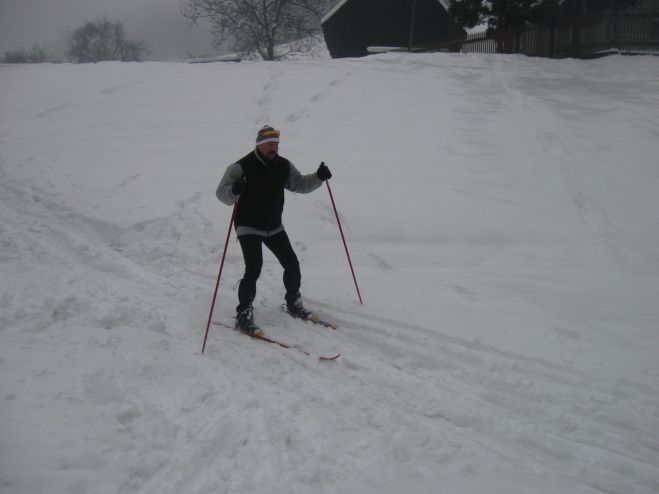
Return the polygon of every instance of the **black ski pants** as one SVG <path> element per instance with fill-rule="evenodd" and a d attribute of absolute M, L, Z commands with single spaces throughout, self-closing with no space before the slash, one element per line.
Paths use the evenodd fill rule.
<path fill-rule="evenodd" d="M 261 272 L 263 261 L 262 248 L 263 244 L 273 253 L 283 268 L 283 281 L 286 292 L 286 302 L 292 302 L 300 294 L 301 276 L 298 259 L 293 249 L 286 231 L 282 231 L 270 237 L 265 237 L 258 235 L 242 235 L 238 237 L 242 251 L 245 264 L 245 273 L 239 285 L 238 296 L 239 300 L 238 311 L 245 309 L 251 306 L 256 294 L 256 284 Z"/>

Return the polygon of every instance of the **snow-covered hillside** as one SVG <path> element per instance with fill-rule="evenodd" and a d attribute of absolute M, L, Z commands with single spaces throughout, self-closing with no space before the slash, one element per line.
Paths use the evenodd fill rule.
<path fill-rule="evenodd" d="M 172 63 L 0 66 L 0 490 L 3 494 L 126 493 L 182 494 L 247 493 L 649 494 L 659 492 L 659 97 L 659 58 L 615 57 L 592 61 L 530 59 L 516 56 L 432 54 L 389 54 L 360 59 L 189 65 Z M 364 301 L 359 305 L 326 188 L 307 195 L 288 195 L 284 221 L 301 260 L 305 304 L 341 326 L 336 332 L 290 319 L 278 309 L 283 297 L 280 266 L 266 255 L 254 315 L 269 335 L 315 354 L 343 354 L 331 363 L 250 339 L 229 329 L 213 325 L 204 355 L 199 352 L 231 210 L 217 201 L 213 192 L 226 166 L 250 151 L 256 130 L 267 122 L 283 130 L 280 152 L 308 174 L 324 160 L 335 174 L 331 183 Z M 239 247 L 232 235 L 214 319 L 231 325 L 242 264 Z"/>

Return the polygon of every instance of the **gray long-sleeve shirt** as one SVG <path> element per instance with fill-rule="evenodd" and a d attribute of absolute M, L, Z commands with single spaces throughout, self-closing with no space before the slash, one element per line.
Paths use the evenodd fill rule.
<path fill-rule="evenodd" d="M 228 166 L 216 190 L 216 195 L 221 202 L 228 205 L 232 205 L 238 200 L 239 196 L 232 193 L 232 187 L 235 182 L 243 178 L 244 174 L 241 164 L 237 162 Z M 284 186 L 285 189 L 298 193 L 310 193 L 318 188 L 322 185 L 323 181 L 318 178 L 315 173 L 303 175 L 288 159 L 289 166 L 289 171 L 288 178 Z M 238 236 L 249 234 L 254 234 L 264 236 L 271 236 L 284 230 L 284 226 L 282 225 L 272 230 L 266 231 L 247 226 L 237 226 L 236 231 Z M 253 152 L 255 157 L 262 163 L 264 167 L 269 166 L 264 159 L 255 149 Z"/>

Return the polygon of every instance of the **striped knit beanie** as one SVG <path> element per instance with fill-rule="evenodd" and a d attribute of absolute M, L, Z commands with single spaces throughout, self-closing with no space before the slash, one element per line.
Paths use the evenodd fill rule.
<path fill-rule="evenodd" d="M 269 142 L 279 142 L 280 132 L 269 125 L 264 125 L 258 132 L 256 138 L 256 145 L 258 145 Z"/>

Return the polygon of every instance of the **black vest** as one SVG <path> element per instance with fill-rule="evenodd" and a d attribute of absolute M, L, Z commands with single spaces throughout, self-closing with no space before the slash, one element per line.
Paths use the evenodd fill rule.
<path fill-rule="evenodd" d="M 247 190 L 241 195 L 238 203 L 235 221 L 236 226 L 247 226 L 266 231 L 275 229 L 282 224 L 282 215 L 284 203 L 284 188 L 289 176 L 290 162 L 285 158 L 278 156 L 272 161 L 265 158 L 259 160 L 253 151 L 236 162 L 241 166 L 247 185 Z"/>

